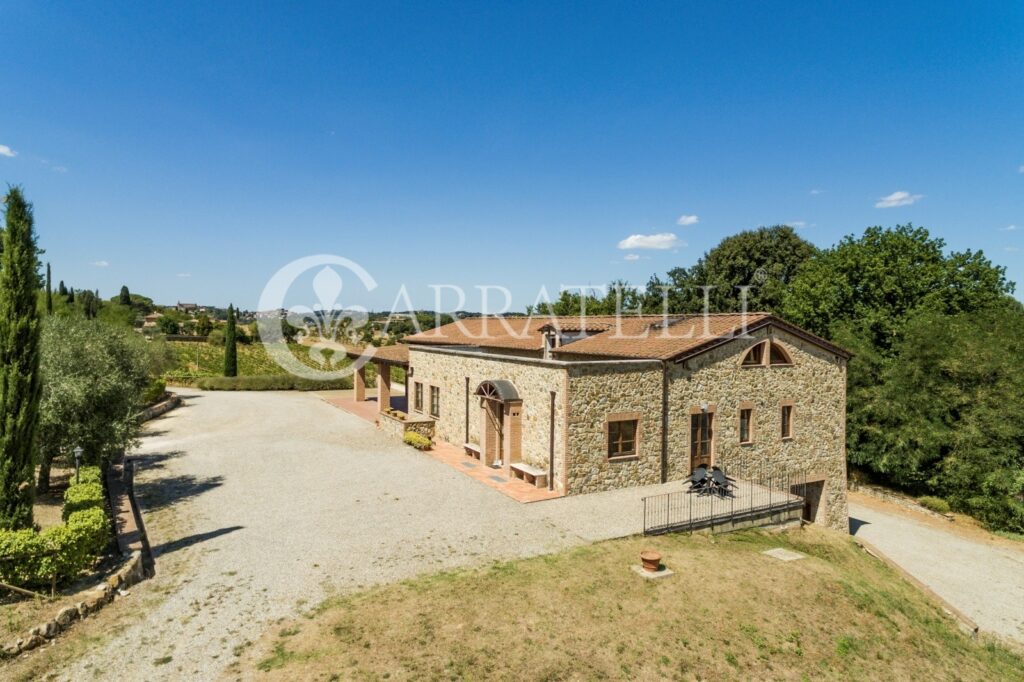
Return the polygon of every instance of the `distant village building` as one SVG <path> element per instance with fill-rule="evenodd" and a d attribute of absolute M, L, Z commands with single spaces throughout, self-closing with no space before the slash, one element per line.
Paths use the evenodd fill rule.
<path fill-rule="evenodd" d="M 176 309 L 180 312 L 190 314 L 197 312 L 200 310 L 199 306 L 195 303 L 187 303 L 177 302 Z"/>
<path fill-rule="evenodd" d="M 147 315 L 143 318 L 143 328 L 152 328 L 156 327 L 159 319 L 164 315 L 158 312 L 154 312 Z"/>

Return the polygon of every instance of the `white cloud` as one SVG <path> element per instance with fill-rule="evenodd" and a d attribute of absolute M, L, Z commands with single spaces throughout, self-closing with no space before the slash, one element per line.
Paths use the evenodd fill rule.
<path fill-rule="evenodd" d="M 109 262 L 105 260 L 101 260 L 93 262 L 90 264 L 96 267 L 104 268 L 109 266 Z"/>
<path fill-rule="evenodd" d="M 999 228 L 1001 232 L 1002 231 L 1014 231 L 1018 229 L 1016 225 L 1015 224 L 1011 224 L 1004 228 Z"/>
<path fill-rule="evenodd" d="M 636 261 L 640 259 L 640 255 L 633 253 L 632 253 L 625 255 L 624 260 L 629 261 Z"/>
<path fill-rule="evenodd" d="M 1014 246 L 1007 246 L 1002 249 L 1006 252 L 1010 252 L 1012 253 L 1019 252 L 1021 248 Z"/>
<path fill-rule="evenodd" d="M 9 146 L 0 144 L 0 156 L 12 158 L 17 156 L 17 152 L 10 148 Z"/>
<path fill-rule="evenodd" d="M 681 226 L 687 226 L 697 224 L 699 221 L 699 217 L 696 215 L 688 215 L 684 214 L 679 217 L 676 223 Z"/>
<path fill-rule="evenodd" d="M 875 204 L 875 208 L 886 208 L 903 206 L 913 204 L 922 199 L 924 195 L 918 194 L 912 194 L 906 191 L 896 191 L 889 195 L 881 198 Z"/>
<path fill-rule="evenodd" d="M 806 221 L 789 221 L 785 223 L 783 223 L 789 226 L 794 228 L 799 229 L 807 227 Z"/>
<path fill-rule="evenodd" d="M 687 245 L 684 242 L 680 241 L 674 233 L 657 233 L 659 234 L 645 235 L 637 234 L 631 235 L 618 243 L 618 248 L 626 250 L 637 249 L 646 249 L 665 250 Z"/>
<path fill-rule="evenodd" d="M 824 190 L 820 189 L 811 189 L 809 193 L 812 195 L 819 195 L 824 193 Z"/>
<path fill-rule="evenodd" d="M 191 273 L 177 273 L 176 277 L 183 278 L 187 278 L 191 277 Z"/>

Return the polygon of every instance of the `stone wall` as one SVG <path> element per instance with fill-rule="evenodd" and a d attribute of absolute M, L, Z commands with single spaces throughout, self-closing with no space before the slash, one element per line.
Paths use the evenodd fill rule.
<path fill-rule="evenodd" d="M 684 479 L 690 472 L 690 414 L 705 402 L 714 413 L 713 462 L 739 477 L 804 472 L 825 477 L 826 518 L 819 515 L 819 522 L 839 530 L 847 531 L 845 432 L 845 399 L 846 363 L 843 358 L 780 330 L 769 328 L 754 332 L 751 339 L 739 339 L 679 364 L 672 363 L 669 372 L 669 424 L 668 479 Z M 793 363 L 787 366 L 741 367 L 742 359 L 751 345 L 771 337 L 789 353 Z M 739 444 L 739 412 L 741 403 L 749 404 L 753 411 L 753 441 L 749 444 Z M 781 405 L 783 401 L 793 401 L 793 438 L 781 439 Z"/>
<path fill-rule="evenodd" d="M 408 380 L 409 410 L 415 415 L 413 401 L 415 382 L 423 383 L 423 414 L 428 413 L 430 405 L 430 385 L 440 388 L 440 415 L 435 424 L 435 434 L 439 439 L 455 444 L 466 443 L 466 418 L 468 409 L 469 435 L 468 442 L 480 444 L 481 400 L 472 394 L 484 380 L 508 380 L 514 385 L 522 401 L 521 423 L 522 427 L 521 449 L 523 462 L 545 470 L 549 467 L 551 392 L 555 392 L 554 483 L 556 491 L 565 489 L 563 476 L 565 445 L 565 407 L 567 378 L 565 369 L 536 358 L 502 357 L 487 357 L 483 355 L 463 355 L 414 347 L 410 348 L 410 367 L 413 375 Z"/>
<path fill-rule="evenodd" d="M 434 438 L 435 424 L 434 420 L 414 415 L 404 415 L 405 419 L 386 413 L 379 413 L 378 418 L 378 428 L 384 433 L 398 440 L 402 440 L 406 433 L 414 432 L 430 439 Z"/>
<path fill-rule="evenodd" d="M 662 419 L 661 415 L 663 374 L 660 362 L 652 362 L 646 366 L 606 364 L 583 364 L 569 369 L 569 454 L 566 475 L 569 493 L 585 493 L 627 487 L 661 483 L 661 467 Z M 637 456 L 613 460 L 608 457 L 607 419 L 611 415 L 638 419 Z"/>

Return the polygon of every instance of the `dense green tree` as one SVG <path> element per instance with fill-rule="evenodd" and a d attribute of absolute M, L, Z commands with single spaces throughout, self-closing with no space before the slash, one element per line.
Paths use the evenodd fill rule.
<path fill-rule="evenodd" d="M 100 300 L 96 294 L 90 290 L 84 290 L 79 293 L 78 301 L 85 319 L 94 319 L 98 316 L 101 304 Z"/>
<path fill-rule="evenodd" d="M 228 305 L 227 324 L 225 332 L 225 349 L 224 376 L 229 377 L 233 377 L 237 375 L 237 353 L 236 320 L 233 305 Z"/>
<path fill-rule="evenodd" d="M 930 236 L 927 230 L 907 225 L 889 229 L 869 227 L 861 237 L 847 236 L 838 244 L 807 261 L 793 280 L 786 295 L 783 313 L 787 319 L 817 334 L 828 337 L 835 335 L 840 327 L 854 326 L 856 333 L 884 353 L 900 340 L 905 322 L 920 307 L 949 314 L 981 309 L 1000 302 L 1014 287 L 1005 279 L 1005 268 L 995 266 L 980 252 L 956 252 L 946 255 L 944 241 Z"/>
<path fill-rule="evenodd" d="M 173 316 L 165 315 L 157 319 L 157 328 L 161 333 L 171 335 L 176 335 L 180 333 L 180 326 L 177 320 Z"/>
<path fill-rule="evenodd" d="M 71 304 L 75 303 L 75 292 L 74 288 L 68 288 L 68 294 L 67 301 L 70 305 Z"/>
<path fill-rule="evenodd" d="M 139 430 L 137 415 L 142 395 L 148 384 L 150 375 L 163 369 L 163 365 L 153 363 L 161 349 L 159 342 L 146 343 L 143 337 L 122 326 L 118 327 L 77 316 L 52 316 L 44 326 L 41 365 L 44 383 L 41 407 L 39 442 L 41 452 L 38 487 L 41 492 L 48 489 L 51 464 L 60 455 L 67 456 L 77 446 L 82 446 L 86 462 L 105 466 L 112 458 L 133 444 Z"/>
<path fill-rule="evenodd" d="M 935 494 L 947 499 L 956 510 L 969 513 L 993 527 L 1024 533 L 1024 401 L 1024 363 L 1024 311 L 1019 303 L 1006 299 L 1005 303 L 975 312 L 947 315 L 939 311 L 921 310 L 909 319 L 896 350 L 899 361 L 887 364 L 872 400 L 864 407 L 873 426 L 871 438 L 863 438 L 851 456 L 855 463 L 864 463 L 893 483 L 917 493 Z"/>
<path fill-rule="evenodd" d="M 123 285 L 120 290 L 118 302 L 122 305 L 131 306 L 132 302 L 131 296 L 128 287 L 125 285 Z"/>
<path fill-rule="evenodd" d="M 26 201 L 20 188 L 9 188 L 6 200 L 3 252 L 0 258 L 0 528 L 9 529 L 31 528 L 33 521 L 33 505 L 35 490 L 33 481 L 36 441 L 42 385 L 39 369 L 40 322 L 37 297 L 39 287 L 38 258 L 34 232 L 32 206 Z"/>
<path fill-rule="evenodd" d="M 213 329 L 213 324 L 209 317 L 206 313 L 201 313 L 198 318 L 196 324 L 196 334 L 202 336 L 208 336 Z"/>
<path fill-rule="evenodd" d="M 68 294 L 68 291 L 62 279 L 58 286 L 58 295 L 62 298 L 66 298 Z"/>
<path fill-rule="evenodd" d="M 46 263 L 46 289 L 45 293 L 46 301 L 46 311 L 48 315 L 53 314 L 52 284 L 51 277 L 51 270 L 50 263 Z"/>
<path fill-rule="evenodd" d="M 786 290 L 802 264 L 818 251 L 814 246 L 802 238 L 789 226 L 778 225 L 743 231 L 724 239 L 689 268 L 677 267 L 667 272 L 667 281 L 655 276 L 648 283 L 644 299 L 644 307 L 648 312 L 659 313 L 667 307 L 669 313 L 699 313 L 705 309 L 705 296 L 709 312 L 740 312 L 745 291 L 747 311 L 779 312 Z"/>
<path fill-rule="evenodd" d="M 624 315 L 635 314 L 643 309 L 644 293 L 624 280 L 614 280 L 606 286 L 592 288 L 561 291 L 556 299 L 550 302 L 542 301 L 527 307 L 527 315 L 575 316 L 614 315 L 620 312 Z"/>

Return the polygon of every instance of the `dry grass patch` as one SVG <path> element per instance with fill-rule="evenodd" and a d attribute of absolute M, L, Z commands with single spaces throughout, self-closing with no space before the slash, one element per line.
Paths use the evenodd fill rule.
<path fill-rule="evenodd" d="M 1022 658 L 995 644 L 981 645 L 968 640 L 935 604 L 885 566 L 862 552 L 847 538 L 809 528 L 781 535 L 747 532 L 723 536 L 669 536 L 611 541 L 559 554 L 493 565 L 485 569 L 439 573 L 330 600 L 292 626 L 269 632 L 257 648 L 263 657 L 246 661 L 270 679 L 575 679 L 840 678 L 1007 679 L 1021 676 Z M 642 548 L 658 549 L 676 575 L 663 580 L 645 581 L 630 570 Z M 809 558 L 786 564 L 759 553 L 777 545 L 800 551 Z"/>

